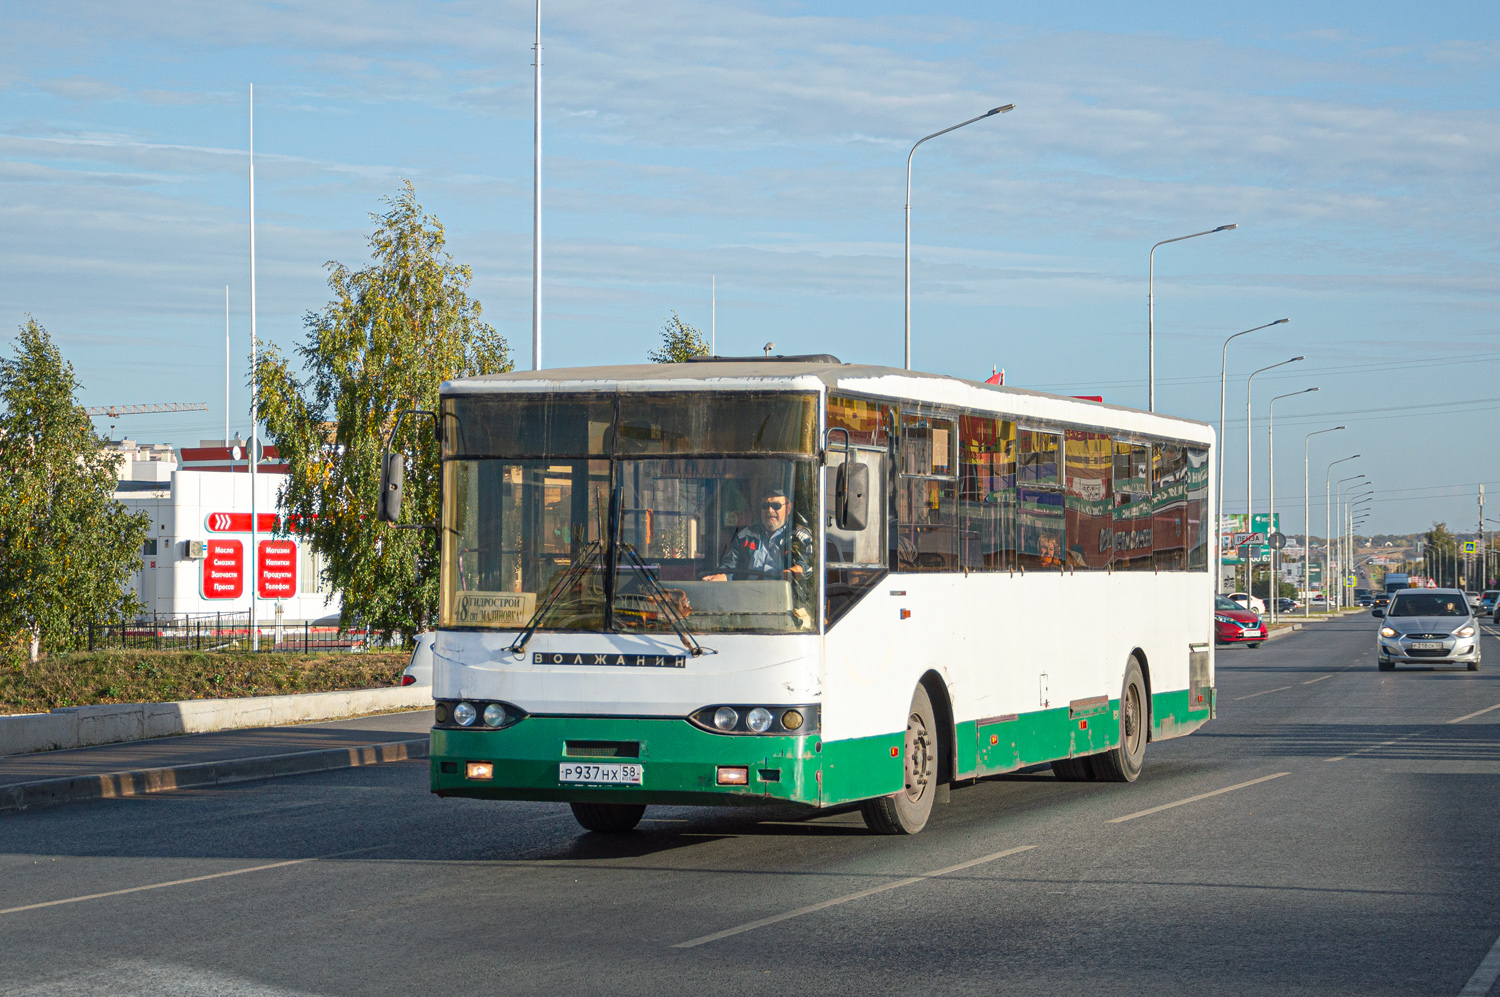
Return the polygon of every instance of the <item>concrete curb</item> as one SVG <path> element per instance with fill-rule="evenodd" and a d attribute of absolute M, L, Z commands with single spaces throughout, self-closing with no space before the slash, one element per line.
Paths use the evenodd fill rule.
<path fill-rule="evenodd" d="M 0 756 L 133 741 L 183 734 L 321 721 L 401 709 L 421 708 L 432 704 L 430 686 L 409 686 L 270 696 L 57 708 L 45 713 L 0 716 Z"/>
<path fill-rule="evenodd" d="M 1304 624 L 1300 623 L 1294 623 L 1288 627 L 1284 627 L 1268 633 L 1265 639 L 1268 641 L 1281 638 L 1303 629 Z"/>
<path fill-rule="evenodd" d="M 207 787 L 401 761 L 429 757 L 429 737 L 346 748 L 336 748 L 109 773 L 62 777 L 0 787 L 0 812 L 86 800 L 129 797 L 183 789 Z"/>

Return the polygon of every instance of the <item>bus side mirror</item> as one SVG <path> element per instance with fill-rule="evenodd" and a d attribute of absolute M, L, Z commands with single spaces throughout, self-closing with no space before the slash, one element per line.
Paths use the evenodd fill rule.
<path fill-rule="evenodd" d="M 847 458 L 839 467 L 836 488 L 836 518 L 839 529 L 850 531 L 860 531 L 866 529 L 869 500 L 869 466 Z"/>
<path fill-rule="evenodd" d="M 1380 609 L 1373 609 L 1371 615 L 1376 618 L 1385 618 L 1385 612 Z"/>
<path fill-rule="evenodd" d="M 399 452 L 385 452 L 381 459 L 381 478 L 377 512 L 377 517 L 380 521 L 399 523 L 404 487 L 404 455 Z"/>

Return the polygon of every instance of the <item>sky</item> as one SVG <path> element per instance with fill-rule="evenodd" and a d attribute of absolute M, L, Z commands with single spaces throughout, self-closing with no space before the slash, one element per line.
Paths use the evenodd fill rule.
<path fill-rule="evenodd" d="M 1305 356 L 1253 380 L 1254 507 L 1267 506 L 1267 408 L 1274 395 L 1320 390 L 1276 401 L 1276 501 L 1285 531 L 1302 531 L 1303 444 L 1310 450 L 1313 533 L 1322 534 L 1326 467 L 1375 482 L 1364 532 L 1416 532 L 1437 521 L 1473 531 L 1479 482 L 1493 494 L 1487 514 L 1500 521 L 1500 9 L 1496 5 L 894 2 L 547 1 L 544 16 L 544 366 L 642 362 L 672 312 L 716 337 L 720 354 L 829 352 L 853 362 L 901 365 L 905 158 L 916 139 L 1006 102 L 1017 108 L 930 141 L 915 154 L 912 196 L 913 366 L 978 380 L 1003 367 L 1007 384 L 1146 406 L 1148 253 L 1156 241 L 1233 223 L 1238 229 L 1161 247 L 1155 254 L 1157 410 L 1217 423 L 1220 352 L 1228 335 L 1284 317 L 1290 322 L 1236 339 L 1228 351 L 1225 512 L 1245 510 L 1246 378 L 1254 369 Z M 208 413 L 119 417 L 112 435 L 183 445 L 249 428 L 248 88 L 254 83 L 258 335 L 288 351 L 303 339 L 304 317 L 329 301 L 326 263 L 364 264 L 371 216 L 406 178 L 444 225 L 453 258 L 474 268 L 472 291 L 523 367 L 530 366 L 533 4 L 522 2 L 0 3 L 0 323 L 7 352 L 27 314 L 45 324 L 77 371 L 83 405 L 204 401 Z M 231 389 L 225 394 L 225 286 L 229 297 Z"/>

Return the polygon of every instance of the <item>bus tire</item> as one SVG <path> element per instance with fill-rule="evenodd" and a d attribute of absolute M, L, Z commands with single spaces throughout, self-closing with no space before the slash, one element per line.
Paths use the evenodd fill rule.
<path fill-rule="evenodd" d="M 1120 737 L 1116 748 L 1089 757 L 1095 776 L 1099 781 L 1134 782 L 1141 772 L 1147 738 L 1148 712 L 1144 681 L 1138 660 L 1132 655 L 1126 670 L 1120 703 Z"/>
<path fill-rule="evenodd" d="M 644 804 L 605 804 L 601 803 L 573 802 L 570 806 L 575 818 L 582 827 L 591 832 L 612 833 L 622 833 L 632 831 L 642 818 L 646 808 Z"/>
<path fill-rule="evenodd" d="M 933 708 L 925 687 L 918 684 L 910 705 L 903 753 L 904 789 L 894 795 L 863 801 L 860 806 L 866 826 L 875 833 L 892 835 L 917 833 L 923 829 L 929 818 L 937 788 L 938 756 L 940 741 Z"/>
<path fill-rule="evenodd" d="M 1081 757 L 1055 760 L 1050 764 L 1055 778 L 1064 781 L 1093 781 L 1095 777 L 1094 769 L 1090 763 L 1089 755 Z"/>

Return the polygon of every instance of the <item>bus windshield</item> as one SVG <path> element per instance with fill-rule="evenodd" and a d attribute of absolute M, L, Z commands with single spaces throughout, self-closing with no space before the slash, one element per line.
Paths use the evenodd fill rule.
<path fill-rule="evenodd" d="M 463 427 L 445 433 L 442 626 L 519 629 L 534 623 L 543 630 L 671 632 L 674 618 L 692 632 L 805 632 L 814 628 L 819 560 L 814 537 L 818 511 L 813 396 L 737 394 L 605 398 L 485 396 L 444 400 L 445 420 Z M 515 450 L 514 455 L 473 451 Z"/>

